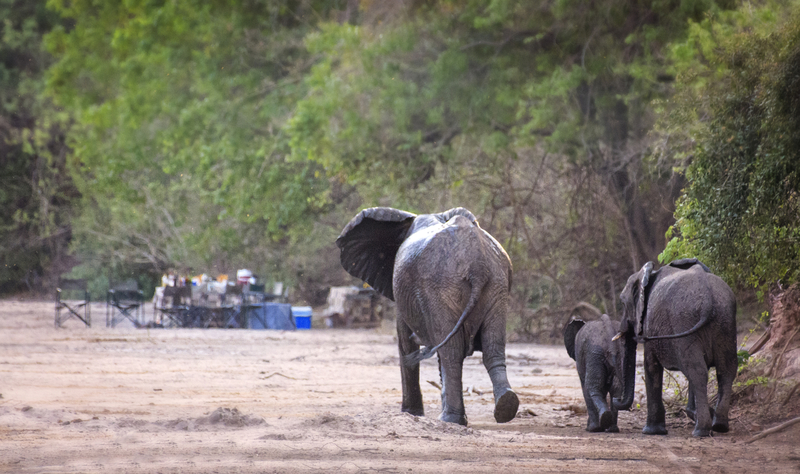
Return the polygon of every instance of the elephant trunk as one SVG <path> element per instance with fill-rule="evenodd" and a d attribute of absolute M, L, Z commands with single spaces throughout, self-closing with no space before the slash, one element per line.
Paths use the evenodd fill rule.
<path fill-rule="evenodd" d="M 623 391 L 622 399 L 614 398 L 612 401 L 614 408 L 618 410 L 629 410 L 633 402 L 635 383 L 636 353 L 637 343 L 633 334 L 632 328 L 624 333 L 624 351 L 622 368 L 623 372 L 621 375 L 622 379 Z"/>

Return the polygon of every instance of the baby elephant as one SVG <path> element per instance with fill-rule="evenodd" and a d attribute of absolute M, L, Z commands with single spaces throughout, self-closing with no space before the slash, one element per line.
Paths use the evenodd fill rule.
<path fill-rule="evenodd" d="M 601 319 L 587 323 L 579 319 L 574 319 L 565 327 L 563 332 L 565 345 L 568 353 L 576 362 L 588 413 L 587 432 L 619 432 L 617 424 L 618 412 L 607 399 L 609 394 L 618 397 L 622 395 L 622 386 L 618 374 L 622 374 L 623 340 L 613 340 L 619 324 L 611 321 L 607 314 L 603 314 Z"/>

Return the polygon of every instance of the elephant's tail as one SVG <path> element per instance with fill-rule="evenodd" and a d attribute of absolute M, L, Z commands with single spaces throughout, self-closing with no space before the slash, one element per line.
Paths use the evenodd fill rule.
<path fill-rule="evenodd" d="M 710 317 L 711 311 L 705 311 L 703 315 L 699 321 L 690 329 L 684 332 L 676 334 L 656 336 L 644 336 L 643 339 L 645 341 L 665 339 L 671 339 L 684 337 L 692 334 L 697 331 L 701 328 L 709 321 Z"/>
<path fill-rule="evenodd" d="M 432 357 L 435 353 L 457 333 L 468 315 L 475 307 L 480 297 L 481 292 L 488 280 L 485 278 L 478 279 L 474 278 L 469 280 L 472 289 L 469 300 L 459 319 L 454 327 L 441 343 L 431 348 L 426 347 L 403 356 L 402 363 L 408 367 L 416 365 L 422 360 Z"/>

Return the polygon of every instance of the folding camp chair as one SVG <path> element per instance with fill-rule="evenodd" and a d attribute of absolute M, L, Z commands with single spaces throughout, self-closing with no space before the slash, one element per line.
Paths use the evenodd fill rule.
<path fill-rule="evenodd" d="M 242 286 L 229 284 L 226 287 L 225 291 L 222 295 L 220 302 L 220 305 L 226 307 L 236 305 L 241 303 L 244 296 L 244 290 Z"/>
<path fill-rule="evenodd" d="M 160 306 L 156 308 L 160 315 L 158 323 L 166 327 L 190 327 L 188 315 L 191 304 L 192 294 L 192 288 L 188 286 L 179 287 L 171 286 L 166 286 Z"/>
<path fill-rule="evenodd" d="M 90 299 L 87 282 L 83 279 L 60 279 L 56 289 L 55 302 L 55 327 L 60 328 L 65 321 L 72 317 L 76 318 L 83 322 L 87 327 L 91 327 Z M 79 296 L 77 300 L 64 300 L 67 295 Z M 62 315 L 63 309 L 67 311 Z"/>
<path fill-rule="evenodd" d="M 263 284 L 249 284 L 243 292 L 242 295 L 242 304 L 251 304 L 262 303 L 266 300 L 265 285 Z"/>
<path fill-rule="evenodd" d="M 125 319 L 129 320 L 137 328 L 142 326 L 144 299 L 143 292 L 137 289 L 110 289 L 107 294 L 106 323 L 106 327 L 115 327 L 117 324 Z"/>

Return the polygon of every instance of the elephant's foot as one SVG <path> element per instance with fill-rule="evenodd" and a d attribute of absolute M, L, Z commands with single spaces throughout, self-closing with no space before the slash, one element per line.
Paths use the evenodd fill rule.
<path fill-rule="evenodd" d="M 600 431 L 607 431 L 611 427 L 614 422 L 613 415 L 610 410 L 601 410 L 599 417 Z"/>
<path fill-rule="evenodd" d="M 401 407 L 401 412 L 404 413 L 408 413 L 415 416 L 424 416 L 424 408 L 422 407 Z"/>
<path fill-rule="evenodd" d="M 604 431 L 601 427 L 598 421 L 594 420 L 593 420 L 591 416 L 587 423 L 586 431 L 589 432 L 600 432 Z"/>
<path fill-rule="evenodd" d="M 712 434 L 710 429 L 705 428 L 701 429 L 696 427 L 692 432 L 692 436 L 697 438 L 704 437 L 708 437 Z"/>
<path fill-rule="evenodd" d="M 496 400 L 494 412 L 494 416 L 497 423 L 505 423 L 510 421 L 516 417 L 517 412 L 519 405 L 519 400 L 517 394 L 510 389 L 508 389 Z"/>
<path fill-rule="evenodd" d="M 597 433 L 605 431 L 598 425 L 594 424 L 588 424 L 586 430 L 587 432 L 596 433 Z"/>
<path fill-rule="evenodd" d="M 664 422 L 659 423 L 648 423 L 642 431 L 643 434 L 650 435 L 665 435 L 668 433 Z"/>
<path fill-rule="evenodd" d="M 607 420 L 608 426 L 604 422 L 603 415 L 599 415 L 599 422 L 590 420 L 587 424 L 586 431 L 598 433 L 603 432 L 614 433 L 618 433 L 619 429 L 616 423 L 612 420 Z"/>
<path fill-rule="evenodd" d="M 465 426 L 468 424 L 467 418 L 465 413 L 450 413 L 443 411 L 439 417 L 440 420 L 445 422 L 454 423 Z"/>
<path fill-rule="evenodd" d="M 726 416 L 723 420 L 723 417 L 719 416 L 720 417 L 714 417 L 712 426 L 712 430 L 721 433 L 727 433 L 729 430 L 729 424 Z"/>

